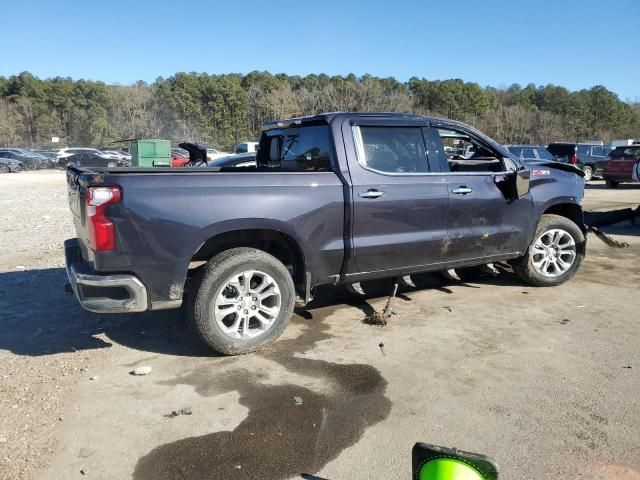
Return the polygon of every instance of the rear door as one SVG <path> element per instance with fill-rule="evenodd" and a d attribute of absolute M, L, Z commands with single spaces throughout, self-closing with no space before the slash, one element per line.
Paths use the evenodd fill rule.
<path fill-rule="evenodd" d="M 412 271 L 442 262 L 442 248 L 446 240 L 448 194 L 446 180 L 442 174 L 431 172 L 431 157 L 437 155 L 423 139 L 423 124 L 385 120 L 377 121 L 360 119 L 352 123 L 346 122 L 342 126 L 345 144 L 354 148 L 356 156 L 348 156 L 349 172 L 352 182 L 352 220 L 351 231 L 355 260 L 348 273 L 352 278 L 359 273 L 371 272 Z"/>
<path fill-rule="evenodd" d="M 445 154 L 440 154 L 440 167 L 446 178 L 449 201 L 449 208 L 447 226 L 447 244 L 443 251 L 447 261 L 453 264 L 473 263 L 482 260 L 490 261 L 502 257 L 525 251 L 536 227 L 531 193 L 519 199 L 507 198 L 500 188 L 500 182 L 506 182 L 509 174 L 515 170 L 516 166 L 511 159 L 505 158 L 480 138 L 459 127 L 444 124 L 442 128 L 431 128 L 429 135 L 436 141 L 448 141 L 453 138 L 459 141 L 475 144 L 475 154 L 468 159 L 447 158 Z M 443 152 L 444 148 L 437 150 Z"/>

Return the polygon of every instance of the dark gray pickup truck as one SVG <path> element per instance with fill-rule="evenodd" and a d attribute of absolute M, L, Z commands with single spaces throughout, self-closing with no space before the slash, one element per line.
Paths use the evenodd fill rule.
<path fill-rule="evenodd" d="M 244 168 L 116 168 L 92 169 L 70 166 L 67 173 L 69 202 L 78 236 L 65 242 L 67 272 L 71 286 L 83 308 L 96 312 L 136 312 L 180 307 L 184 302 L 197 329 L 208 346 L 226 355 L 251 352 L 273 342 L 285 330 L 297 298 L 309 302 L 317 285 L 343 283 L 506 261 L 525 282 L 538 286 L 558 285 L 574 275 L 585 253 L 586 239 L 580 204 L 584 189 L 583 173 L 571 165 L 552 162 L 523 165 L 504 148 L 471 127 L 455 122 L 413 115 L 382 113 L 332 113 L 265 123 L 255 166 Z"/>

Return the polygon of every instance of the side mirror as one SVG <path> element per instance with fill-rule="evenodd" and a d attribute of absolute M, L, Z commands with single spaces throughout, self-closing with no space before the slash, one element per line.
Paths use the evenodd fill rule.
<path fill-rule="evenodd" d="M 276 168 L 280 166 L 281 158 L 281 154 L 282 140 L 280 136 L 275 136 L 271 138 L 269 152 L 269 156 L 268 167 L 272 168 Z"/>
<path fill-rule="evenodd" d="M 517 198 L 521 198 L 525 196 L 529 192 L 530 188 L 530 184 L 531 170 L 523 168 L 516 172 L 515 181 L 515 189 Z"/>

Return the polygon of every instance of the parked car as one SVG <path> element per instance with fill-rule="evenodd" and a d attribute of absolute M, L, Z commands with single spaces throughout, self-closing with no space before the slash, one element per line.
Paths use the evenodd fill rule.
<path fill-rule="evenodd" d="M 128 152 L 124 152 L 119 150 L 115 150 L 110 148 L 99 148 L 101 149 L 97 149 L 103 154 L 101 155 L 106 156 L 114 158 L 120 160 L 131 160 L 131 156 Z"/>
<path fill-rule="evenodd" d="M 57 162 L 63 165 L 69 162 L 61 161 L 73 155 L 85 153 L 89 153 L 114 160 L 119 160 L 119 156 L 103 152 L 95 148 L 75 147 L 73 148 L 64 148 L 60 150 L 57 155 Z"/>
<path fill-rule="evenodd" d="M 39 156 L 33 155 L 23 151 L 20 149 L 7 149 L 0 149 L 0 157 L 19 161 L 22 163 L 24 170 L 33 170 L 47 168 L 48 164 L 47 160 Z"/>
<path fill-rule="evenodd" d="M 257 152 L 257 151 L 259 144 L 258 142 L 245 142 L 237 144 L 234 148 L 234 153 L 237 154 L 249 153 L 253 153 Z"/>
<path fill-rule="evenodd" d="M 8 173 L 19 172 L 23 170 L 23 165 L 21 161 L 9 158 L 3 158 L 0 152 L 0 173 Z"/>
<path fill-rule="evenodd" d="M 251 153 L 237 154 L 233 154 L 213 160 L 208 162 L 208 167 L 229 168 L 237 168 L 256 167 L 256 151 Z"/>
<path fill-rule="evenodd" d="M 621 182 L 633 182 L 632 175 L 633 169 L 638 167 L 640 160 L 640 144 L 636 145 L 616 147 L 609 155 L 604 164 L 603 177 L 608 187 L 613 188 L 617 187 Z"/>
<path fill-rule="evenodd" d="M 189 154 L 185 150 L 178 148 L 171 148 L 171 166 L 175 168 L 181 167 L 188 163 L 189 159 Z"/>
<path fill-rule="evenodd" d="M 521 280 L 536 286 L 556 286 L 570 279 L 578 269 L 585 252 L 586 239 L 580 203 L 584 192 L 583 172 L 573 166 L 554 162 L 538 163 L 533 169 L 477 130 L 455 121 L 394 113 L 330 113 L 264 124 L 255 168 L 217 169 L 123 169 L 70 167 L 67 172 L 68 196 L 78 238 L 65 241 L 66 264 L 70 286 L 82 306 L 90 311 L 115 313 L 176 308 L 188 301 L 191 319 L 204 342 L 217 352 L 229 355 L 253 352 L 275 341 L 287 326 L 297 297 L 302 303 L 310 301 L 317 285 L 353 282 L 504 261 L 510 263 Z M 476 147 L 471 158 L 448 159 L 442 138 L 452 131 Z"/>
<path fill-rule="evenodd" d="M 585 182 L 589 181 L 594 177 L 602 175 L 602 170 L 607 156 L 612 149 L 602 145 L 602 142 L 596 143 L 555 142 L 548 145 L 547 149 L 558 161 L 571 163 L 582 169 L 585 174 Z"/>
<path fill-rule="evenodd" d="M 97 154 L 90 151 L 84 151 L 86 152 L 77 153 L 67 157 L 63 157 L 60 161 L 65 165 L 73 165 L 87 167 L 107 167 L 111 168 L 120 167 L 131 166 L 131 163 L 127 160 L 121 160 L 115 159 L 109 156 Z"/>
<path fill-rule="evenodd" d="M 214 160 L 221 157 L 229 155 L 229 154 L 216 149 L 210 148 L 212 149 L 207 149 L 207 154 L 208 160 Z"/>
<path fill-rule="evenodd" d="M 550 161 L 555 161 L 555 157 L 543 146 L 537 145 L 505 145 L 509 152 L 518 158 L 528 163 L 543 161 L 543 162 Z"/>

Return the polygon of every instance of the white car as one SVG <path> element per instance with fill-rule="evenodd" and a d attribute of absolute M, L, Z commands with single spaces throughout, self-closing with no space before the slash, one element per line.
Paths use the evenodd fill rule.
<path fill-rule="evenodd" d="M 57 162 L 72 155 L 80 153 L 92 153 L 106 158 L 110 158 L 116 160 L 120 159 L 117 155 L 106 153 L 94 148 L 89 148 L 80 147 L 76 148 L 64 148 L 58 151 L 57 156 Z"/>
<path fill-rule="evenodd" d="M 257 152 L 259 144 L 258 142 L 244 142 L 237 144 L 234 148 L 234 153 L 237 154 L 249 153 L 253 153 Z"/>
<path fill-rule="evenodd" d="M 103 156 L 116 156 L 114 157 L 120 160 L 131 160 L 131 156 L 129 153 L 117 150 L 102 150 L 101 152 Z"/>
<path fill-rule="evenodd" d="M 228 153 L 220 151 L 216 149 L 207 149 L 207 156 L 208 160 L 214 160 L 229 155 Z"/>

